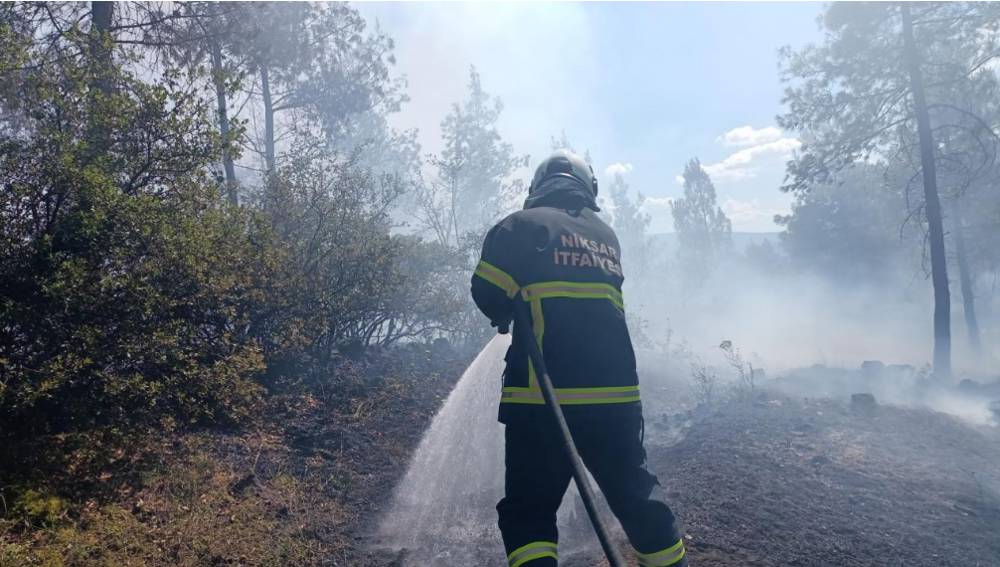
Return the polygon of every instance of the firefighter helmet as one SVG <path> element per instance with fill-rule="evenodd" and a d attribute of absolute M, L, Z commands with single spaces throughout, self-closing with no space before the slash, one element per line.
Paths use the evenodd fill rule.
<path fill-rule="evenodd" d="M 524 207 L 531 208 L 547 201 L 553 194 L 572 195 L 580 204 L 580 208 L 587 207 L 597 211 L 601 210 L 595 203 L 598 189 L 597 180 L 592 168 L 587 162 L 569 150 L 560 149 L 541 162 L 535 172 Z"/>
<path fill-rule="evenodd" d="M 574 180 L 580 184 L 596 199 L 598 192 L 598 182 L 591 165 L 578 155 L 567 149 L 558 149 L 551 156 L 541 162 L 536 170 L 529 191 L 529 195 L 533 195 L 545 186 L 547 181 L 557 178 L 564 178 Z"/>

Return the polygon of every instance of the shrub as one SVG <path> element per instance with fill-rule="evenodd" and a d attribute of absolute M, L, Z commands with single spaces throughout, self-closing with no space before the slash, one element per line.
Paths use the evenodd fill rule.
<path fill-rule="evenodd" d="M 0 266 L 6 275 L 0 289 L 0 429 L 73 430 L 104 424 L 149 423 L 166 415 L 183 422 L 229 422 L 245 416 L 261 391 L 252 377 L 264 368 L 259 344 L 248 331 L 261 300 L 261 268 L 271 256 L 266 233 L 248 213 L 211 203 L 202 187 L 190 185 L 171 198 L 125 194 L 93 170 L 78 173 L 77 200 L 48 233 L 19 246 L 0 251 Z"/>
<path fill-rule="evenodd" d="M 744 358 L 739 348 L 736 348 L 730 340 L 725 340 L 720 343 L 719 347 L 726 361 L 729 365 L 736 372 L 737 380 L 735 386 L 737 395 L 741 399 L 752 399 L 755 393 L 756 385 L 756 371 L 752 363 Z"/>
<path fill-rule="evenodd" d="M 700 360 L 691 363 L 692 388 L 695 399 L 699 406 L 711 406 L 715 400 L 716 388 L 718 382 L 718 378 L 714 370 L 700 362 Z"/>

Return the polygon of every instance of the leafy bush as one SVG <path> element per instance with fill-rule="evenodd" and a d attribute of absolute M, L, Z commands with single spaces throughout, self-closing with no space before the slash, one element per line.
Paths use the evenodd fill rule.
<path fill-rule="evenodd" d="M 200 46 L 183 42 L 188 17 L 220 25 L 216 11 L 165 12 L 143 5 L 37 5 L 20 2 L 0 10 L 0 184 L 0 432 L 18 437 L 107 427 L 128 432 L 135 426 L 235 423 L 249 416 L 268 386 L 305 377 L 331 384 L 339 351 L 453 331 L 464 304 L 443 289 L 466 289 L 469 270 L 445 249 L 394 232 L 389 210 L 406 184 L 398 175 L 377 173 L 363 166 L 367 156 L 335 153 L 327 131 L 310 113 L 288 113 L 288 150 L 275 161 L 275 140 L 270 137 L 266 171 L 239 180 L 242 205 L 235 205 L 235 179 L 220 180 L 219 164 L 238 158 L 244 135 L 242 121 L 220 126 L 216 105 L 229 81 L 240 82 L 242 75 L 215 68 L 226 77 L 210 77 Z M 239 37 L 215 37 L 227 51 L 241 49 Z M 347 8 L 341 15 L 357 25 L 356 14 Z M 101 25 L 98 12 L 118 14 Z"/>
<path fill-rule="evenodd" d="M 266 294 L 275 252 L 267 225 L 252 213 L 222 205 L 209 169 L 221 154 L 222 142 L 213 126 L 207 101 L 194 91 L 179 69 L 165 69 L 160 81 L 150 82 L 120 63 L 135 60 L 132 52 L 109 52 L 107 38 L 45 27 L 33 6 L 19 5 L 2 12 L 3 40 L 13 48 L 0 55 L 0 70 L 13 87 L 0 93 L 4 113 L 0 128 L 0 363 L 0 431 L 36 433 L 81 430 L 104 425 L 132 426 L 166 422 L 230 422 L 246 416 L 262 391 L 254 378 L 264 367 L 260 344 L 251 329 Z M 70 55 L 52 58 L 53 51 Z"/>
<path fill-rule="evenodd" d="M 172 199 L 125 194 L 99 175 L 87 171 L 76 190 L 81 200 L 48 233 L 22 246 L 0 252 L 0 264 L 7 276 L 0 288 L 0 422 L 6 427 L 41 427 L 60 430 L 123 422 L 146 422 L 166 416 L 185 422 L 231 421 L 245 416 L 261 391 L 252 377 L 264 368 L 260 345 L 248 330 L 262 299 L 261 268 L 268 263 L 267 233 L 257 220 L 241 211 L 198 200 L 200 188 L 191 186 L 186 194 Z"/>

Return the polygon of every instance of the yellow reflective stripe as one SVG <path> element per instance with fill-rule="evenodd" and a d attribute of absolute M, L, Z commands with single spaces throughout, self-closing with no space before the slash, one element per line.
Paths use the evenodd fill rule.
<path fill-rule="evenodd" d="M 626 398 L 607 398 L 559 400 L 559 406 L 584 405 L 604 405 L 630 403 L 639 402 L 641 399 L 639 395 Z M 538 398 L 509 398 L 505 397 L 501 399 L 501 404 L 536 405 L 544 405 L 545 402 L 540 393 Z"/>
<path fill-rule="evenodd" d="M 618 289 L 609 284 L 594 282 L 579 282 L 551 281 L 534 283 L 524 287 L 521 291 L 522 297 L 526 300 L 537 300 L 555 297 L 562 297 L 580 299 L 608 299 L 621 309 L 624 309 L 622 294 Z"/>
<path fill-rule="evenodd" d="M 553 542 L 543 541 L 535 541 L 520 547 L 509 554 L 507 558 L 509 567 L 518 567 L 530 561 L 545 557 L 551 557 L 558 560 L 557 553 L 557 544 Z"/>
<path fill-rule="evenodd" d="M 608 293 L 592 292 L 548 292 L 541 296 L 541 298 L 561 298 L 584 299 L 607 299 L 620 309 L 624 310 L 623 302 L 612 295 Z"/>
<path fill-rule="evenodd" d="M 514 563 L 510 564 L 510 567 L 519 567 L 530 561 L 543 558 L 550 557 L 556 560 L 558 560 L 557 552 L 547 551 L 545 552 L 541 552 L 523 557 Z"/>
<path fill-rule="evenodd" d="M 539 352 L 543 352 L 543 339 L 545 327 L 544 322 L 544 316 L 540 300 L 531 300 L 530 305 L 533 328 L 532 330 L 538 344 Z M 537 375 L 530 357 L 529 358 L 529 387 L 534 390 L 538 390 L 538 386 Z"/>
<path fill-rule="evenodd" d="M 679 540 L 677 543 L 670 547 L 660 551 L 648 554 L 644 554 L 636 552 L 637 557 L 641 565 L 645 567 L 666 567 L 678 563 L 684 556 L 686 551 L 683 544 L 683 540 Z"/>
<path fill-rule="evenodd" d="M 640 401 L 639 386 L 625 386 L 623 387 L 567 388 L 556 388 L 556 397 L 560 405 L 606 404 L 635 402 Z M 545 404 L 544 399 L 540 390 L 536 388 L 526 387 L 504 387 L 501 396 L 501 403 L 531 404 Z"/>
<path fill-rule="evenodd" d="M 481 260 L 477 266 L 474 274 L 499 287 L 506 293 L 509 298 L 513 298 L 520 289 L 516 282 L 509 274 L 487 262 Z"/>
<path fill-rule="evenodd" d="M 604 289 L 618 293 L 618 289 L 613 285 L 602 282 L 585 282 L 558 280 L 553 281 L 535 282 L 524 287 L 524 289 L 530 291 L 541 288 L 554 287 L 569 287 L 581 289 Z"/>
<path fill-rule="evenodd" d="M 509 554 L 508 555 L 508 561 L 530 548 L 540 547 L 544 547 L 557 548 L 557 542 L 545 541 L 533 541 L 516 549 Z"/>
<path fill-rule="evenodd" d="M 640 386 L 612 386 L 610 387 L 589 387 L 557 388 L 555 389 L 557 393 L 567 393 L 571 394 L 596 392 L 601 393 L 616 393 L 631 392 L 638 393 Z M 519 392 L 523 392 L 536 391 L 538 390 L 526 387 L 509 386 L 511 387 L 504 387 L 502 391 Z"/>
<path fill-rule="evenodd" d="M 530 284 L 520 289 L 521 297 L 530 304 L 533 325 L 532 330 L 540 351 L 542 351 L 545 326 L 542 300 L 551 297 L 562 297 L 584 299 L 608 299 L 620 309 L 624 310 L 621 292 L 612 285 L 599 282 L 583 282 L 549 281 Z M 598 388 L 576 388 L 556 389 L 557 399 L 560 405 L 605 404 L 638 402 L 640 399 L 637 385 L 628 387 Z M 500 403 L 533 404 L 545 404 L 544 399 L 538 386 L 538 376 L 529 356 L 528 365 L 528 387 L 504 387 Z"/>

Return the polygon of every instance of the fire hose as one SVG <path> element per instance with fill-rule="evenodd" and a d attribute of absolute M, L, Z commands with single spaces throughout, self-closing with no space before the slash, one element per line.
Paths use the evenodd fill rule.
<path fill-rule="evenodd" d="M 605 523 L 600 516 L 596 506 L 596 498 L 587 478 L 585 469 L 562 411 L 558 403 L 553 385 L 547 372 L 542 353 L 538 344 L 533 338 L 531 331 L 519 333 L 521 334 L 533 365 L 544 400 L 554 417 L 567 455 L 571 464 L 572 474 L 584 504 L 586 511 L 605 554 L 611 567 L 625 567 L 625 563 L 617 549 L 613 546 Z M 515 319 L 519 328 L 523 330 L 531 330 L 531 325 L 527 302 L 514 300 Z"/>

